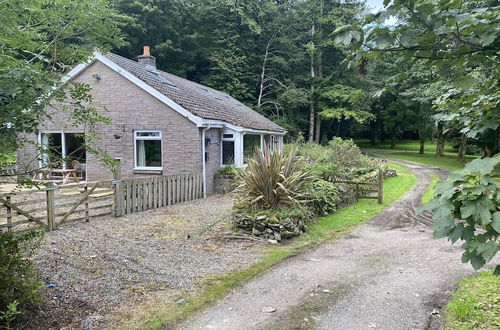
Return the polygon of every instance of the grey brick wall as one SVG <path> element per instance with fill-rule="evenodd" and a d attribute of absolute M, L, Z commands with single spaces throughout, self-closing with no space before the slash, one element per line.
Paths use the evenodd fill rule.
<path fill-rule="evenodd" d="M 134 173 L 134 130 L 162 130 L 163 175 L 171 175 L 201 171 L 201 131 L 196 125 L 100 62 L 95 62 L 77 77 L 75 81 L 87 83 L 93 88 L 94 103 L 109 110 L 103 113 L 113 121 L 110 125 L 100 125 L 98 129 L 100 137 L 97 146 L 113 157 L 120 158 L 122 178 L 143 177 L 147 175 L 143 173 Z M 51 111 L 53 120 L 43 123 L 41 130 L 75 132 L 83 129 L 71 126 L 69 113 L 60 110 L 60 105 L 56 105 Z M 112 178 L 111 171 L 91 155 L 87 153 L 87 162 L 88 180 L 97 180 Z M 218 167 L 219 151 L 219 145 L 208 145 L 210 158 L 207 174 L 209 192 L 213 189 L 213 175 Z M 20 159 L 28 159 L 31 151 L 27 149 L 20 153 Z M 91 76 L 99 74 L 100 80 Z M 36 141 L 36 136 L 30 137 Z"/>
<path fill-rule="evenodd" d="M 220 147 L 221 134 L 219 129 L 210 129 L 205 132 L 206 138 L 211 137 L 211 142 L 205 144 L 205 150 L 208 154 L 208 160 L 206 164 L 207 188 L 207 192 L 212 193 L 214 190 L 214 176 L 220 166 Z"/>

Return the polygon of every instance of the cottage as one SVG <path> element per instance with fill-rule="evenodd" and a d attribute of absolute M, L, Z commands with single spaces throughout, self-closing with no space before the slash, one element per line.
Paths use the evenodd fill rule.
<path fill-rule="evenodd" d="M 214 175 L 219 168 L 230 164 L 239 167 L 245 166 L 245 158 L 251 155 L 255 147 L 261 147 L 265 141 L 272 148 L 281 149 L 285 130 L 271 121 L 227 94 L 157 69 L 155 57 L 150 55 L 149 47 L 145 46 L 143 55 L 139 56 L 137 62 L 112 53 L 104 55 L 96 51 L 88 63 L 79 65 L 69 72 L 67 78 L 88 84 L 92 87 L 94 102 L 107 109 L 105 116 L 111 119 L 111 124 L 98 126 L 99 139 L 98 146 L 120 162 L 122 176 L 126 178 L 199 172 L 203 174 L 205 193 L 212 193 Z M 81 130 L 71 125 L 68 113 L 57 108 L 51 110 L 52 118 L 41 125 L 37 142 L 42 146 L 58 150 L 68 161 L 61 164 L 61 169 L 69 169 L 76 163 L 81 168 L 83 177 L 89 181 L 111 178 L 111 171 L 79 147 L 84 143 Z M 30 153 L 27 149 L 20 157 L 28 160 Z M 39 166 L 43 167 L 47 160 L 41 158 Z"/>

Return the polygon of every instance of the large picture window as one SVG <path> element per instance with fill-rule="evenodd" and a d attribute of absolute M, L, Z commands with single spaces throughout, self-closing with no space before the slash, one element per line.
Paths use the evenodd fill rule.
<path fill-rule="evenodd" d="M 64 169 L 74 168 L 75 164 L 84 165 L 86 161 L 85 139 L 83 133 L 48 132 L 42 132 L 40 135 L 40 143 L 43 151 L 41 157 L 41 167 L 48 167 Z"/>
<path fill-rule="evenodd" d="M 161 131 L 134 131 L 135 155 L 135 168 L 139 169 L 158 170 L 162 170 L 162 156 Z"/>
<path fill-rule="evenodd" d="M 243 151 L 244 163 L 246 163 L 246 159 L 249 158 L 253 157 L 255 150 L 255 148 L 261 148 L 261 135 L 247 134 L 246 133 L 243 137 Z"/>

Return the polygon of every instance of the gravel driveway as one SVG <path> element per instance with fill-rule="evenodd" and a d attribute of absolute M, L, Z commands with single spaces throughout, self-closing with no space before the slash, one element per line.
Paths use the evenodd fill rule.
<path fill-rule="evenodd" d="M 416 216 L 414 210 L 431 179 L 426 174 L 432 172 L 443 175 L 441 171 L 429 167 L 405 164 L 417 175 L 418 184 L 398 201 L 349 235 L 311 251 L 297 256 L 277 265 L 267 273 L 231 293 L 216 305 L 178 328 L 185 329 L 395 329 L 432 329 L 441 327 L 443 310 L 457 280 L 474 273 L 471 266 L 460 263 L 461 250 L 458 244 L 453 246 L 444 239 L 436 240 L 432 238 L 428 215 Z M 498 255 L 492 264 L 499 263 Z"/>
<path fill-rule="evenodd" d="M 37 316 L 28 327 L 49 329 L 72 328 L 99 329 L 104 327 L 112 318 L 115 311 L 145 302 L 162 292 L 167 296 L 174 293 L 196 290 L 203 279 L 217 275 L 224 275 L 234 270 L 243 268 L 260 260 L 263 245 L 253 242 L 220 240 L 220 235 L 228 231 L 230 211 L 233 204 L 231 194 L 207 198 L 116 218 L 112 217 L 67 225 L 56 231 L 47 234 L 35 255 L 34 260 L 46 287 L 43 291 L 44 301 Z"/>

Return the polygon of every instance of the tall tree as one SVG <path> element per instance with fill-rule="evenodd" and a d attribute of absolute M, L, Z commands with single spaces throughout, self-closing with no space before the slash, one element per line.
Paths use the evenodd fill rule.
<path fill-rule="evenodd" d="M 112 46 L 122 44 L 119 28 L 119 18 L 116 12 L 110 9 L 106 0 L 85 0 L 77 1 L 55 0 L 51 1 L 43 0 L 22 1 L 18 0 L 5 0 L 0 2 L 0 30 L 2 49 L 0 53 L 0 142 L 2 146 L 0 153 L 0 170 L 2 166 L 2 161 L 13 161 L 11 156 L 23 141 L 23 134 L 36 132 L 40 122 L 47 118 L 48 94 L 57 97 L 68 91 L 74 101 L 83 104 L 88 101 L 89 89 L 80 84 L 66 84 L 63 89 L 55 89 L 62 86 L 61 78 L 64 72 L 73 65 L 86 61 L 94 48 L 108 49 Z M 74 121 L 91 123 L 102 119 L 93 107 L 79 106 L 71 108 Z"/>

